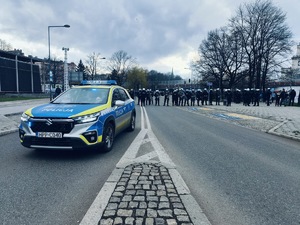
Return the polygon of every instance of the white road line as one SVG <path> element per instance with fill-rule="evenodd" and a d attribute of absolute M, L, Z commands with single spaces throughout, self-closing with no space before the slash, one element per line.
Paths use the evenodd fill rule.
<path fill-rule="evenodd" d="M 125 167 L 133 163 L 142 162 L 152 162 L 152 158 L 158 157 L 160 161 L 165 167 L 169 169 L 169 172 L 175 186 L 187 209 L 193 223 L 193 224 L 210 225 L 210 224 L 199 205 L 197 203 L 195 199 L 190 195 L 190 191 L 181 176 L 176 169 L 176 166 L 166 152 L 151 129 L 151 126 L 145 107 L 141 107 L 141 130 L 137 136 L 128 148 L 125 153 L 116 165 L 116 169 L 112 173 L 102 188 L 94 201 L 83 218 L 79 225 L 97 225 L 113 192 L 115 187 L 123 172 Z M 141 156 L 136 157 L 141 145 L 148 142 L 151 143 L 154 151 L 152 151 Z"/>

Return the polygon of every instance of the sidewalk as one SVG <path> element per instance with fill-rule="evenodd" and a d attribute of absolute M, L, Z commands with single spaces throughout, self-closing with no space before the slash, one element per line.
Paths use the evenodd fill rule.
<path fill-rule="evenodd" d="M 28 109 L 34 107 L 38 105 L 44 104 L 49 102 L 49 98 L 45 99 L 38 99 L 30 100 L 18 101 L 4 102 L 0 102 L 0 136 L 17 131 L 20 121 L 20 117 L 23 112 Z"/>
<path fill-rule="evenodd" d="M 189 189 L 176 169 L 176 165 L 170 159 L 152 131 L 149 128 L 149 124 L 142 124 L 148 120 L 146 110 L 141 108 L 143 112 L 141 120 L 141 131 L 126 151 L 125 155 L 121 158 L 115 169 L 104 185 L 80 224 L 81 225 L 88 225 L 141 224 L 154 225 L 158 224 L 177 225 L 175 224 L 198 225 L 210 225 L 204 213 L 191 194 Z M 240 104 L 232 104 L 232 106 L 187 106 L 178 108 L 203 115 L 217 120 L 221 120 L 241 126 L 300 141 L 300 107 L 275 107 L 274 105 L 268 106 L 262 103 L 259 107 L 247 106 Z M 21 113 L 27 109 L 50 101 L 47 99 L 36 100 L 0 103 L 0 135 L 17 131 Z"/>
<path fill-rule="evenodd" d="M 230 106 L 224 106 L 222 105 L 218 106 L 214 105 L 208 106 L 203 106 L 197 107 L 202 111 L 204 111 L 200 109 L 209 109 L 209 116 L 229 121 L 236 124 L 265 132 L 272 134 L 300 141 L 300 107 L 285 107 L 283 106 L 279 107 L 272 104 L 269 106 L 261 102 L 260 106 L 244 106 L 241 104 L 234 104 L 234 103 Z"/>

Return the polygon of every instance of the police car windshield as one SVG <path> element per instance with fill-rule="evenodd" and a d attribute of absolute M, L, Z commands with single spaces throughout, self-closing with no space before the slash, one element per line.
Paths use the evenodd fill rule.
<path fill-rule="evenodd" d="M 92 88 L 73 88 L 68 90 L 61 95 L 59 97 L 52 101 L 52 103 L 59 104 L 105 104 L 107 103 L 109 90 L 108 88 L 94 88 L 90 87 Z"/>

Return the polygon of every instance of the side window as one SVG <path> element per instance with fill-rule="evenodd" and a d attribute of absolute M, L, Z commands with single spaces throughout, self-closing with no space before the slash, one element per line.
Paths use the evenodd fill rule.
<path fill-rule="evenodd" d="M 128 95 L 126 93 L 123 89 L 119 89 L 120 96 L 120 100 L 125 101 L 129 99 Z"/>
<path fill-rule="evenodd" d="M 114 105 L 116 100 L 120 100 L 120 96 L 118 88 L 117 90 L 116 88 L 113 92 L 112 101 L 112 105 Z"/>

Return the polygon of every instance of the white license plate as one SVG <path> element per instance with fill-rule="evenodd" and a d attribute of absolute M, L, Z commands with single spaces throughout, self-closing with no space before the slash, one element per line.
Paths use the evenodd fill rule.
<path fill-rule="evenodd" d="M 37 136 L 41 138 L 62 138 L 62 133 L 60 132 L 38 132 L 38 135 Z"/>

